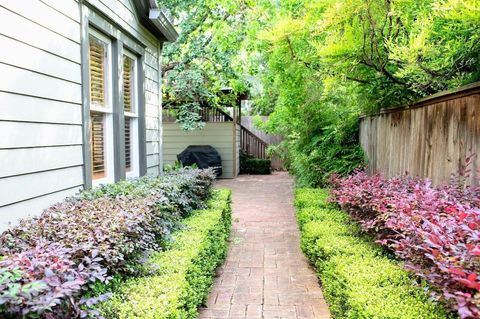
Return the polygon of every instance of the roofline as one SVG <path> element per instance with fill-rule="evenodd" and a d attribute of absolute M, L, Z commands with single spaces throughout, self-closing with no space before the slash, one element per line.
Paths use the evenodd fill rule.
<path fill-rule="evenodd" d="M 131 2 L 133 2 L 135 6 L 141 22 L 146 28 L 162 42 L 174 42 L 178 39 L 178 34 L 174 27 L 167 17 L 162 9 L 157 4 L 156 0 L 136 0 Z"/>

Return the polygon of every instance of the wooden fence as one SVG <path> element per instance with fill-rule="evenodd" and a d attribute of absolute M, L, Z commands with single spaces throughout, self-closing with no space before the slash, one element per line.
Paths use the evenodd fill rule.
<path fill-rule="evenodd" d="M 278 144 L 282 141 L 282 137 L 280 136 L 268 134 L 264 132 L 257 129 L 254 125 L 253 116 L 243 116 L 241 119 L 241 124 L 251 132 L 269 145 L 274 145 Z M 284 170 L 284 165 L 282 161 L 276 156 L 271 157 L 272 164 L 272 168 L 276 170 Z M 265 122 L 269 118 L 266 116 L 262 116 L 261 119 Z"/>
<path fill-rule="evenodd" d="M 470 168 L 474 172 L 480 170 L 480 81 L 453 91 L 443 92 L 423 99 L 408 107 L 383 110 L 378 115 L 361 117 L 360 136 L 361 144 L 368 158 L 370 173 L 379 172 L 387 176 L 399 175 L 407 172 L 411 175 L 431 178 L 435 184 L 447 181 L 452 173 L 456 173 L 465 162 L 466 158 L 472 155 L 476 155 Z M 470 184 L 479 184 L 472 174 L 469 180 Z"/>

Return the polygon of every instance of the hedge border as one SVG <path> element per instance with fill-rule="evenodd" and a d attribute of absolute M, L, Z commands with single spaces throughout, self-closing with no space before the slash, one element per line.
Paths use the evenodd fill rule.
<path fill-rule="evenodd" d="M 348 214 L 340 210 L 328 201 L 329 190 L 301 188 L 296 190 L 295 199 L 296 214 L 301 233 L 301 246 L 303 251 L 316 268 L 324 290 L 325 297 L 335 318 L 343 318 L 356 319 L 363 318 L 400 319 L 437 319 L 454 318 L 446 309 L 443 304 L 439 304 L 430 300 L 427 292 L 428 288 L 425 282 L 420 282 L 386 251 L 381 247 L 373 243 L 373 239 L 361 233 L 359 225 L 352 221 Z"/>
<path fill-rule="evenodd" d="M 246 158 L 241 161 L 241 169 L 240 169 L 242 174 L 261 175 L 267 175 L 271 174 L 272 171 L 271 166 L 271 160 L 269 159 Z"/>
<path fill-rule="evenodd" d="M 146 263 L 156 271 L 153 275 L 130 279 L 120 285 L 114 292 L 112 298 L 100 305 L 99 310 L 107 318 L 132 318 L 179 319 L 196 318 L 199 306 L 205 302 L 213 282 L 215 270 L 225 259 L 228 246 L 228 239 L 231 228 L 231 191 L 225 189 L 214 191 L 206 209 L 194 212 L 184 223 L 185 227 L 174 234 L 174 241 L 168 250 L 152 254 Z"/>

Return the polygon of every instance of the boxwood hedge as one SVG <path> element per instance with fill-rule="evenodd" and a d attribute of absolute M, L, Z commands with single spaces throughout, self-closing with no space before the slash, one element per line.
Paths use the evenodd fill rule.
<path fill-rule="evenodd" d="M 440 319 L 453 317 L 447 311 L 443 305 L 431 301 L 428 294 L 429 287 L 423 282 L 417 280 L 409 273 L 381 247 L 374 244 L 372 239 L 362 234 L 358 225 L 351 220 L 348 214 L 338 209 L 327 201 L 329 191 L 316 189 L 297 189 L 295 199 L 295 204 L 297 211 L 297 217 L 301 233 L 301 248 L 318 270 L 318 275 L 322 283 L 326 299 L 335 318 L 343 318 L 356 319 L 362 318 L 403 319 Z"/>
<path fill-rule="evenodd" d="M 231 226 L 230 191 L 226 190 L 216 190 L 206 209 L 194 212 L 185 222 L 185 228 L 175 233 L 173 243 L 168 250 L 152 254 L 148 259 L 147 264 L 155 270 L 153 274 L 148 276 L 130 279 L 118 285 L 114 290 L 113 297 L 101 304 L 99 309 L 106 318 L 141 318 L 172 319 L 195 318 L 197 314 L 197 307 L 205 301 L 213 281 L 215 269 L 220 265 L 226 256 L 227 244 Z"/>

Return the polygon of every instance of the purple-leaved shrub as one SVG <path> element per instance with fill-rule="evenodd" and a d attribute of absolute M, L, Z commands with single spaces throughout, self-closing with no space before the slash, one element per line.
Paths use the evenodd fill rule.
<path fill-rule="evenodd" d="M 406 262 L 406 267 L 428 281 L 436 288 L 435 297 L 442 298 L 453 308 L 457 310 L 461 318 L 480 318 L 480 188 L 475 186 L 467 186 L 454 177 L 448 185 L 434 187 L 428 179 L 413 178 L 408 176 L 385 178 L 379 175 L 370 176 L 360 169 L 350 176 L 343 178 L 334 175 L 331 179 L 333 187 L 331 200 L 339 205 L 356 219 L 365 231 L 376 236 L 379 243 L 388 246 L 395 254 Z"/>
<path fill-rule="evenodd" d="M 144 177 L 139 179 L 125 181 L 85 191 L 74 197 L 52 206 L 44 211 L 40 216 L 23 220 L 0 235 L 0 254 L 4 256 L 0 263 L 0 317 L 13 318 L 69 318 L 100 317 L 96 311 L 87 309 L 97 302 L 101 301 L 107 296 L 98 296 L 88 299 L 81 297 L 96 282 L 107 282 L 113 274 L 131 274 L 144 269 L 137 264 L 148 252 L 161 250 L 164 242 L 168 239 L 171 232 L 181 224 L 181 220 L 194 210 L 203 207 L 210 194 L 210 189 L 215 176 L 211 170 L 185 169 L 159 178 Z"/>

